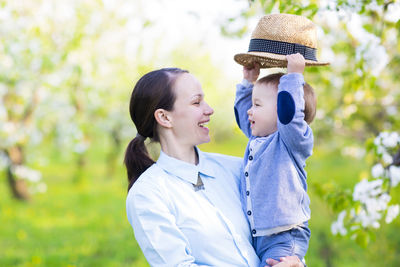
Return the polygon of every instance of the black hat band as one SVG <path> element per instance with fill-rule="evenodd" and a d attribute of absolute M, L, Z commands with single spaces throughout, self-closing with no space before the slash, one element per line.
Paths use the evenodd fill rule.
<path fill-rule="evenodd" d="M 251 39 L 248 52 L 263 52 L 277 54 L 286 55 L 298 53 L 302 54 L 304 58 L 308 60 L 317 61 L 316 57 L 316 53 L 317 49 L 306 46 L 299 44 L 272 40 L 262 39 Z"/>

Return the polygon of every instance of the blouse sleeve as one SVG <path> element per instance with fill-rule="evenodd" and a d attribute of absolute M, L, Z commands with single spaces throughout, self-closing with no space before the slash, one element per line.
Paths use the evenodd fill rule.
<path fill-rule="evenodd" d="M 133 227 L 136 240 L 141 248 L 148 262 L 152 266 L 201 266 L 194 263 L 195 259 L 191 254 L 191 249 L 187 240 L 184 235 L 177 226 L 175 222 L 175 217 L 172 209 L 168 205 L 164 194 L 152 186 L 142 182 L 138 187 L 139 190 L 131 190 L 128 195 L 126 205 L 128 219 Z"/>

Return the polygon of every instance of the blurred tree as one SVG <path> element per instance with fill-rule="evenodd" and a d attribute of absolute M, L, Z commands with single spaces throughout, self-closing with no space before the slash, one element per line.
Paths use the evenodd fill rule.
<path fill-rule="evenodd" d="M 139 62 L 134 53 L 141 41 L 130 38 L 144 29 L 150 23 L 140 15 L 140 3 L 127 3 L 123 1 L 69 1 L 40 0 L 36 1 L 0 1 L 0 167 L 5 168 L 12 194 L 19 199 L 28 199 L 30 193 L 46 191 L 46 187 L 39 172 L 28 167 L 43 159 L 41 153 L 33 148 L 28 156 L 26 150 L 44 143 L 51 145 L 53 141 L 62 157 L 72 153 L 76 155 L 77 168 L 76 179 L 80 179 L 85 162 L 85 155 L 94 134 L 102 133 L 109 136 L 116 148 L 120 149 L 119 139 L 127 134 L 122 125 L 129 126 L 124 106 L 120 105 L 121 99 L 127 99 L 126 90 L 133 77 L 127 77 L 134 73 Z M 105 126 L 105 121 L 112 121 L 113 125 L 109 124 Z"/>

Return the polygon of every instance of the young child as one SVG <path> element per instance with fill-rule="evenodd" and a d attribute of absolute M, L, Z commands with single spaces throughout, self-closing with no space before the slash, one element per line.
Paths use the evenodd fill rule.
<path fill-rule="evenodd" d="M 235 103 L 235 115 L 239 127 L 249 139 L 244 158 L 244 168 L 241 186 L 241 198 L 244 210 L 248 219 L 254 239 L 254 247 L 261 261 L 261 266 L 265 265 L 266 259 L 271 258 L 279 261 L 280 257 L 295 255 L 303 260 L 308 248 L 310 233 L 307 222 L 310 218 L 309 198 L 307 192 L 305 161 L 312 153 L 313 143 L 313 134 L 309 125 L 315 116 L 316 106 L 316 99 L 312 88 L 304 82 L 303 73 L 305 66 L 305 60 L 303 56 L 297 53 L 286 56 L 287 60 L 287 74 L 279 73 L 272 74 L 258 80 L 260 65 L 256 63 L 250 68 L 244 66 L 243 71 L 244 80 L 237 87 Z"/>

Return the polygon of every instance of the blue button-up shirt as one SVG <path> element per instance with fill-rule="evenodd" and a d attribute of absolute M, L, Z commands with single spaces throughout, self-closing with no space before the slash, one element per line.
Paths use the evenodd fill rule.
<path fill-rule="evenodd" d="M 247 111 L 252 105 L 252 94 L 253 86 L 245 81 L 237 86 L 235 105 L 235 115 L 240 129 L 250 138 L 244 157 L 244 168 L 242 176 L 242 204 L 251 226 L 253 236 L 268 235 L 289 229 L 310 219 L 309 198 L 307 194 L 306 172 L 304 168 L 306 159 L 312 154 L 313 142 L 313 134 L 311 129 L 304 120 L 304 93 L 303 88 L 304 82 L 303 75 L 296 73 L 292 73 L 281 76 L 278 88 L 278 110 L 277 131 L 265 137 L 252 136 Z"/>
<path fill-rule="evenodd" d="M 195 165 L 170 157 L 161 151 L 158 161 L 145 171 L 134 184 L 129 191 L 126 202 L 127 216 L 133 228 L 136 239 L 150 265 L 155 266 L 258 266 L 259 260 L 253 249 L 249 226 L 241 208 L 239 186 L 241 158 L 202 152 L 197 149 L 199 157 L 199 164 Z M 194 185 L 198 182 L 199 176 L 205 186 L 195 189 Z"/>

